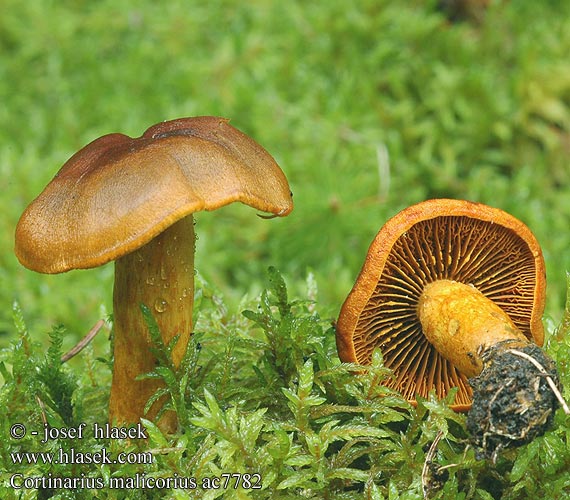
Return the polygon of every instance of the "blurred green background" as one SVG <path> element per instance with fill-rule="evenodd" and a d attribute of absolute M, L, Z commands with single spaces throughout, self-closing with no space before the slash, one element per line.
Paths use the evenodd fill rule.
<path fill-rule="evenodd" d="M 294 194 L 295 210 L 285 219 L 261 220 L 251 208 L 235 205 L 197 216 L 197 270 L 237 308 L 244 295 L 254 298 L 264 285 L 265 271 L 272 264 L 282 271 L 293 296 L 304 297 L 307 272 L 314 272 L 319 288 L 318 309 L 323 317 L 335 317 L 363 262 L 368 245 L 386 219 L 408 205 L 433 197 L 465 198 L 499 207 L 527 222 L 544 248 L 549 280 L 547 316 L 559 321 L 565 299 L 565 274 L 570 265 L 570 2 L 492 1 L 485 15 L 452 23 L 435 1 L 269 1 L 234 2 L 230 1 L 28 0 L 0 0 L 0 346 L 16 338 L 10 311 L 17 300 L 32 331 L 39 335 L 60 322 L 79 337 L 99 318 L 111 312 L 113 266 L 50 276 L 36 274 L 21 267 L 13 253 L 13 232 L 20 214 L 74 152 L 100 135 L 119 131 L 136 137 L 153 123 L 178 117 L 208 114 L 224 116 L 271 152 L 288 176 Z"/>

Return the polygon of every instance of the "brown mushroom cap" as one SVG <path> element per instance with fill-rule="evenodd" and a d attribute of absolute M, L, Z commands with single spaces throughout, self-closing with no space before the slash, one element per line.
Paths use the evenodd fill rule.
<path fill-rule="evenodd" d="M 285 176 L 268 152 L 250 138 L 230 125 L 227 119 L 215 117 L 193 117 L 160 123 L 150 128 L 138 139 L 121 134 L 109 134 L 93 141 L 69 159 L 46 188 L 24 212 L 17 226 L 15 252 L 22 265 L 39 272 L 57 273 L 79 268 L 92 268 L 116 259 L 141 247 L 179 219 L 201 210 L 213 210 L 237 200 L 261 211 L 285 217 L 292 209 L 291 193 Z"/>
<path fill-rule="evenodd" d="M 386 366 L 394 371 L 394 380 L 387 384 L 402 392 L 410 402 L 415 402 L 416 393 L 424 398 L 432 388 L 441 399 L 453 387 L 459 388 L 455 401 L 455 409 L 467 409 L 471 402 L 471 390 L 466 378 L 431 345 L 424 336 L 417 312 L 418 301 L 425 285 L 442 278 L 472 285 L 502 309 L 525 336 L 541 346 L 544 338 L 541 320 L 545 297 L 545 268 L 541 250 L 537 241 L 525 224 L 501 210 L 484 205 L 460 200 L 436 199 L 414 205 L 397 214 L 383 226 L 372 243 L 357 281 L 342 307 L 337 325 L 337 346 L 341 361 L 369 364 L 374 348 L 380 348 Z"/>

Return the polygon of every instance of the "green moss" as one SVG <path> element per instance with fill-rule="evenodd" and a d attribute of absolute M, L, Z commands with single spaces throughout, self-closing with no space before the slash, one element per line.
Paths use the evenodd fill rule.
<path fill-rule="evenodd" d="M 176 435 L 165 437 L 154 423 L 143 419 L 148 441 L 99 438 L 90 431 L 95 423 L 102 427 L 107 418 L 106 399 L 93 397 L 102 387 L 92 379 L 92 353 L 80 353 L 82 367 L 72 370 L 60 361 L 62 329 L 53 329 L 51 349 L 44 353 L 41 345 L 31 340 L 19 309 L 15 308 L 15 322 L 19 340 L 2 352 L 1 372 L 5 381 L 0 392 L 0 403 L 5 407 L 0 426 L 7 437 L 14 422 L 24 424 L 29 432 L 21 439 L 8 438 L 0 442 L 4 498 L 13 498 L 7 482 L 15 474 L 40 477 L 76 477 L 101 481 L 102 488 L 74 489 L 70 498 L 242 498 L 268 499 L 385 498 L 420 499 L 428 484 L 430 498 L 486 499 L 561 498 L 568 490 L 570 417 L 558 410 L 552 429 L 523 447 L 501 451 L 496 463 L 476 459 L 474 451 L 468 444 L 465 416 L 451 411 L 449 401 L 436 401 L 432 395 L 413 409 L 400 395 L 382 384 L 390 375 L 377 351 L 370 366 L 362 367 L 339 363 L 334 353 L 334 333 L 317 312 L 318 301 L 290 300 L 283 276 L 270 267 L 266 289 L 243 315 L 232 315 L 207 284 L 197 314 L 197 330 L 207 327 L 212 334 L 196 334 L 180 369 L 174 368 L 166 355 L 172 346 L 163 346 L 150 311 L 143 309 L 160 363 L 151 375 L 165 380 L 166 388 L 157 394 L 170 396 L 169 407 L 176 410 L 182 427 Z M 16 462 L 16 454 L 24 452 L 94 454 L 104 449 L 113 457 L 126 451 L 134 463 L 97 465 L 88 463 L 57 464 Z M 85 421 L 86 429 L 82 440 L 60 437 L 41 443 L 44 420 L 53 428 L 76 428 Z M 107 363 L 98 360 L 96 371 L 106 390 L 110 382 Z M 557 362 L 569 341 L 565 337 L 549 352 Z M 39 488 L 36 498 L 67 498 L 54 491 Z M 568 387 L 570 374 L 564 364 L 559 364 L 561 381 Z M 149 487 L 158 481 L 175 481 L 167 491 Z M 24 498 L 34 498 L 34 490 L 23 490 Z M 311 281 L 312 298 L 317 300 L 315 283 Z M 32 436 L 30 430 L 40 430 L 40 436 Z"/>
<path fill-rule="evenodd" d="M 524 447 L 503 453 L 495 466 L 477 460 L 465 444 L 464 417 L 451 412 L 445 403 L 429 399 L 414 409 L 380 383 L 390 375 L 379 357 L 364 371 L 338 363 L 331 325 L 359 270 L 369 244 L 384 221 L 404 207 L 433 196 L 464 198 L 503 208 L 528 224 L 543 247 L 548 272 L 547 350 L 557 363 L 564 387 L 569 387 L 569 348 L 565 272 L 570 269 L 570 171 L 568 167 L 570 127 L 570 12 L 565 2 L 493 2 L 481 23 L 450 23 L 432 0 L 339 2 L 167 2 L 115 0 L 63 2 L 4 0 L 0 20 L 0 249 L 0 405 L 2 481 L 16 471 L 32 476 L 86 474 L 93 477 L 179 477 L 211 478 L 227 472 L 262 473 L 262 490 L 122 491 L 58 492 L 60 498 L 228 498 L 422 498 L 422 468 L 429 446 L 443 430 L 431 472 L 447 479 L 434 498 L 559 498 L 569 495 L 568 418 L 558 411 L 552 431 Z M 38 436 L 10 439 L 10 426 L 19 422 L 41 432 L 44 420 L 57 427 L 105 422 L 111 373 L 107 328 L 78 356 L 63 365 L 57 355 L 68 351 L 98 319 L 110 316 L 113 265 L 50 277 L 23 270 L 13 254 L 13 234 L 19 215 L 73 152 L 98 136 L 112 131 L 138 135 L 154 122 L 198 114 L 222 114 L 273 153 L 290 180 L 296 206 L 289 218 L 263 221 L 245 207 L 233 206 L 197 217 L 197 333 L 181 372 L 163 362 L 151 376 L 163 377 L 185 432 L 167 439 L 149 424 L 148 445 L 87 437 L 79 442 L 59 438 L 43 445 Z M 11 452 L 68 450 L 74 446 L 79 451 L 154 451 L 152 464 L 54 465 L 14 466 Z M 18 490 L 19 498 L 48 498 L 54 491 Z M 273 269 L 265 280 L 268 265 L 281 269 L 289 284 Z M 15 494 L 6 488 L 1 498 Z"/>

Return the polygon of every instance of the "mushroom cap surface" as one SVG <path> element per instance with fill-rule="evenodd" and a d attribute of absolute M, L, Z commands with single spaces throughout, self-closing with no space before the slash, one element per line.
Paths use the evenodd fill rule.
<path fill-rule="evenodd" d="M 541 347 L 544 339 L 542 320 L 546 285 L 544 261 L 540 247 L 534 236 L 525 224 L 502 210 L 462 200 L 434 199 L 413 205 L 394 216 L 383 226 L 370 246 L 365 262 L 353 288 L 343 305 L 336 325 L 338 353 L 341 361 L 368 364 L 375 348 L 381 349 L 385 365 L 394 371 L 394 378 L 388 385 L 400 391 L 413 404 L 416 394 L 426 398 L 432 388 L 443 398 L 452 387 L 459 387 L 455 401 L 455 409 L 468 409 L 471 402 L 471 389 L 466 378 L 426 340 L 417 313 L 417 305 L 424 286 L 441 278 L 472 285 L 504 310 L 525 336 Z"/>
<path fill-rule="evenodd" d="M 15 253 L 24 266 L 41 273 L 58 273 L 74 269 L 95 267 L 116 259 L 141 247 L 179 219 L 201 210 L 214 210 L 237 200 L 258 210 L 280 216 L 286 216 L 293 209 L 291 192 L 286 177 L 270 154 L 252 139 L 229 124 L 227 119 L 205 116 L 179 119 L 160 123 L 151 127 L 138 139 L 120 134 L 105 135 L 88 144 L 69 159 L 43 191 L 24 211 L 16 228 Z"/>

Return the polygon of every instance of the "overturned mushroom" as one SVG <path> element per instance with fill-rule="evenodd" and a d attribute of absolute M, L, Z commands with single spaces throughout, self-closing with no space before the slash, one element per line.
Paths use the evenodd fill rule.
<path fill-rule="evenodd" d="M 484 394 L 480 380 L 503 365 L 498 361 L 504 354 L 519 350 L 540 351 L 544 336 L 541 320 L 545 296 L 545 269 L 541 250 L 534 236 L 522 222 L 499 209 L 465 201 L 440 199 L 427 201 L 405 209 L 387 222 L 373 241 L 358 279 L 342 307 L 337 325 L 337 344 L 339 356 L 344 362 L 369 363 L 374 349 L 380 349 L 386 366 L 393 370 L 395 377 L 386 384 L 400 391 L 414 405 L 417 396 L 426 397 L 432 389 L 442 399 L 453 388 L 458 388 L 453 406 L 458 411 L 470 410 L 473 399 L 473 384 L 481 397 L 474 406 L 486 416 L 485 424 L 480 414 L 474 426 L 496 426 L 490 416 L 493 394 Z M 532 405 L 542 398 L 546 381 L 536 368 L 527 363 L 528 380 L 522 382 L 529 386 L 519 390 L 513 386 L 509 390 Z M 558 402 L 550 390 L 550 396 L 529 424 L 547 424 Z M 511 445 L 490 437 L 490 431 L 475 444 L 493 447 Z M 524 438 L 537 435 L 523 430 Z M 549 370 L 552 364 L 542 358 Z M 510 441 L 524 442 L 518 437 Z"/>
<path fill-rule="evenodd" d="M 202 210 L 214 210 L 232 202 L 238 201 L 277 216 L 286 216 L 292 209 L 292 198 L 286 178 L 270 154 L 250 138 L 230 125 L 226 119 L 214 117 L 196 117 L 175 120 L 154 125 L 138 138 L 117 134 L 106 135 L 90 143 L 70 158 L 44 190 L 24 212 L 17 226 L 15 252 L 23 266 L 42 273 L 57 273 L 99 266 L 115 260 L 114 311 L 114 366 L 110 400 L 109 421 L 117 424 L 138 422 L 147 401 L 160 385 L 154 380 L 134 380 L 138 375 L 151 371 L 156 362 L 149 349 L 149 336 L 140 309 L 140 303 L 152 308 L 166 345 L 178 334 L 179 339 L 172 353 L 173 363 L 178 366 L 185 353 L 192 330 L 192 310 L 194 290 L 194 255 L 195 241 L 193 213 Z M 172 431 L 177 421 L 172 413 L 163 417 L 161 424 L 165 430 Z M 148 417 L 155 417 L 161 405 L 158 401 L 150 410 Z"/>

